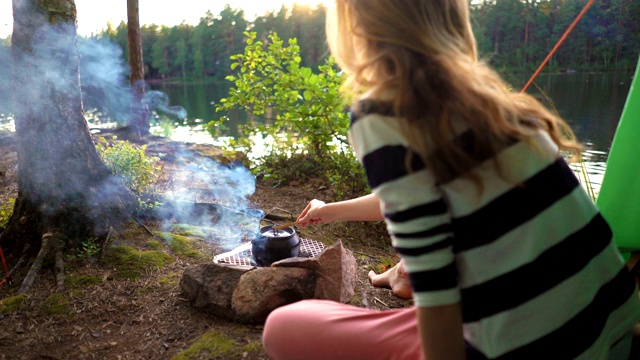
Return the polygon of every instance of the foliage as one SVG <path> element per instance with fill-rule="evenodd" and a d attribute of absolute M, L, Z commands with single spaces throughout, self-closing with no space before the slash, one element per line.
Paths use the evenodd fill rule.
<path fill-rule="evenodd" d="M 13 213 L 14 206 L 15 202 L 15 198 L 9 198 L 7 203 L 0 205 L 0 228 L 5 228 L 7 225 L 10 218 Z"/>
<path fill-rule="evenodd" d="M 149 78 L 186 77 L 196 79 L 211 77 L 222 79 L 229 74 L 229 57 L 243 49 L 242 33 L 248 29 L 257 33 L 257 38 L 265 40 L 270 33 L 278 33 L 282 39 L 298 38 L 303 66 L 316 67 L 324 62 L 327 54 L 324 32 L 326 8 L 294 4 L 260 16 L 249 22 L 242 10 L 226 7 L 216 15 L 210 12 L 204 13 L 196 26 L 181 24 L 170 28 L 156 25 L 144 25 L 141 29 L 146 73 Z M 526 0 L 477 0 L 472 2 L 471 13 L 480 54 L 491 62 L 496 68 L 530 72 L 536 69 L 588 0 Z M 636 0 L 610 0 L 595 2 L 547 66 L 547 70 L 572 69 L 607 70 L 633 70 L 638 58 L 640 35 L 638 28 L 640 12 L 640 2 Z M 115 28 L 109 23 L 102 35 L 118 43 L 126 57 L 128 52 L 126 23 L 122 22 Z"/>
<path fill-rule="evenodd" d="M 159 160 L 157 157 L 148 157 L 145 152 L 146 146 L 137 146 L 125 141 L 119 141 L 114 137 L 110 143 L 102 136 L 96 146 L 98 152 L 107 166 L 113 174 L 120 176 L 123 180 L 125 185 L 135 194 L 138 199 L 139 205 L 139 210 L 146 210 L 152 208 L 156 205 L 155 199 L 157 195 L 154 186 L 161 172 L 161 168 L 158 164 Z"/>
<path fill-rule="evenodd" d="M 97 238 L 90 238 L 81 242 L 81 248 L 77 252 L 77 256 L 80 258 L 84 258 L 86 259 L 91 258 L 99 254 L 101 249 L 100 245 L 98 243 Z"/>
<path fill-rule="evenodd" d="M 531 71 L 539 66 L 586 4 L 587 0 L 496 1 L 482 0 L 473 2 L 472 7 L 472 17 L 480 54 L 491 62 L 496 68 Z M 640 33 L 637 26 L 640 13 L 640 2 L 633 0 L 595 1 L 548 64 L 547 69 L 631 70 L 637 60 L 640 41 Z"/>
<path fill-rule="evenodd" d="M 228 97 L 222 99 L 216 107 L 216 111 L 227 111 L 240 108 L 255 116 L 265 118 L 265 123 L 259 125 L 251 124 L 245 125 L 243 131 L 246 137 L 257 132 L 265 138 L 269 136 L 273 138 L 274 147 L 280 149 L 286 148 L 294 149 L 296 145 L 301 145 L 303 150 L 318 155 L 323 155 L 336 146 L 330 142 L 345 142 L 350 117 L 344 110 L 345 105 L 340 93 L 342 79 L 335 66 L 333 59 L 329 58 L 325 64 L 318 67 L 319 74 L 315 74 L 311 68 L 301 66 L 300 50 L 296 39 L 289 39 L 289 46 L 285 46 L 277 34 L 270 35 L 268 45 L 257 39 L 256 33 L 247 33 L 247 45 L 243 53 L 232 56 L 231 69 L 239 69 L 241 73 L 226 78 L 235 84 L 229 91 Z"/>
<path fill-rule="evenodd" d="M 260 125 L 250 124 L 242 125 L 241 134 L 232 145 L 250 148 L 256 135 L 269 140 L 268 153 L 257 162 L 256 172 L 264 174 L 281 183 L 296 180 L 306 181 L 310 175 L 323 177 L 338 189 L 338 197 L 367 191 L 361 168 L 347 145 L 347 134 L 349 123 L 349 115 L 345 110 L 345 103 L 340 91 L 343 79 L 331 57 L 314 73 L 311 68 L 301 66 L 300 49 L 295 39 L 290 39 L 288 46 L 275 34 L 270 35 L 268 45 L 257 39 L 256 33 L 246 33 L 247 43 L 244 53 L 232 56 L 232 68 L 240 70 L 238 74 L 226 77 L 234 84 L 229 91 L 229 96 L 220 100 L 215 110 L 227 112 L 234 109 L 241 109 L 255 116 L 264 117 Z M 229 118 L 224 117 L 209 124 L 210 129 L 223 125 Z"/>
<path fill-rule="evenodd" d="M 305 182 L 313 178 L 319 178 L 332 186 L 334 193 L 334 200 L 348 199 L 362 195 L 370 192 L 363 169 L 351 151 L 335 151 L 326 157 L 315 157 L 308 154 L 290 154 L 273 152 L 263 157 L 254 170 L 268 178 L 273 184 L 284 185 L 294 182 Z"/>

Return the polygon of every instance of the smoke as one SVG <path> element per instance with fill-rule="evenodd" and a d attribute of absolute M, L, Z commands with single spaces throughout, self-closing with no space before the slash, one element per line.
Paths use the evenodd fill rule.
<path fill-rule="evenodd" d="M 78 50 L 80 54 L 81 79 L 83 92 L 83 101 L 87 110 L 96 109 L 99 113 L 99 118 L 94 119 L 100 121 L 115 121 L 119 123 L 128 123 L 131 112 L 131 86 L 128 79 L 130 71 L 129 65 L 124 62 L 122 48 L 107 38 L 92 37 L 90 38 L 80 38 L 78 44 Z M 184 120 L 187 116 L 187 112 L 182 106 L 170 105 L 170 99 L 165 93 L 155 90 L 150 90 L 145 82 L 138 85 L 145 89 L 145 97 L 144 102 L 150 111 L 174 120 Z"/>
<path fill-rule="evenodd" d="M 165 93 L 158 91 L 152 90 L 145 93 L 146 102 L 150 109 L 155 109 L 155 111 L 168 117 L 174 120 L 184 120 L 187 116 L 187 111 L 183 107 L 179 106 L 171 106 L 170 104 L 169 97 Z"/>
<path fill-rule="evenodd" d="M 248 238 L 252 238 L 257 232 L 264 213 L 258 209 L 251 208 L 248 197 L 255 192 L 255 176 L 241 163 L 237 162 L 226 165 L 187 150 L 180 150 L 175 153 L 176 170 L 171 174 L 171 179 L 161 201 L 164 205 L 157 210 L 159 217 L 167 219 L 164 224 L 165 230 L 171 230 L 175 223 L 183 223 L 198 226 L 206 231 L 208 240 L 227 249 L 233 248 Z"/>
<path fill-rule="evenodd" d="M 11 60 L 10 47 L 0 45 L 0 64 L 3 64 L 0 67 L 0 121 L 5 119 L 3 118 L 11 112 L 11 98 L 10 94 L 11 86 L 11 74 L 12 64 Z"/>
<path fill-rule="evenodd" d="M 128 65 L 124 62 L 122 50 L 118 45 L 105 38 L 78 38 L 78 50 L 80 58 L 81 85 L 83 93 L 83 101 L 85 110 L 96 110 L 100 113 L 98 117 L 90 120 L 97 121 L 126 123 L 129 117 L 131 102 L 130 95 L 131 91 L 128 81 L 129 70 Z"/>
<path fill-rule="evenodd" d="M 160 201 L 163 205 L 157 209 L 158 215 L 166 219 L 165 230 L 169 230 L 179 222 L 202 227 L 207 233 L 207 240 L 227 248 L 234 247 L 246 239 L 255 236 L 264 213 L 260 210 L 251 208 L 248 198 L 255 190 L 255 176 L 240 163 L 223 164 L 183 149 L 175 153 L 171 168 L 169 184 Z M 41 80 L 58 93 L 72 94 L 81 90 L 85 111 L 95 109 L 96 120 L 127 122 L 131 106 L 131 88 L 128 81 L 129 69 L 124 60 L 121 48 L 106 38 L 75 38 L 75 28 L 71 25 L 38 30 L 34 35 L 37 40 L 32 53 L 19 59 L 28 62 L 27 67 L 21 64 L 20 68 L 29 72 L 20 75 Z M 187 115 L 186 110 L 178 106 L 171 106 L 167 95 L 159 91 L 147 90 L 145 100 L 151 111 L 156 111 L 174 119 L 184 119 Z M 17 95 L 22 99 L 20 113 L 35 116 L 40 115 L 53 105 L 47 97 L 28 87 L 19 87 L 23 92 Z M 115 205 L 106 203 L 111 197 L 107 194 L 120 189 L 120 183 L 116 177 L 107 180 L 95 194 L 85 194 L 96 214 L 86 216 L 100 216 L 99 208 Z M 52 173 L 50 179 L 33 179 L 39 186 L 34 187 L 45 189 L 50 186 L 65 186 L 64 193 L 69 194 L 83 193 L 84 182 L 80 181 L 78 173 L 71 168 L 69 181 L 59 182 Z M 10 63 L 11 55 L 8 47 L 0 47 L 0 63 Z M 0 66 L 3 85 L 10 84 L 11 72 L 7 66 Z M 73 72 L 73 66 L 59 66 L 67 61 L 79 61 L 80 69 L 79 79 Z M 0 87 L 0 99 L 11 98 L 11 87 Z M 54 163 L 62 163 L 68 154 L 56 154 L 58 159 L 47 158 Z M 61 143 L 68 140 L 60 138 Z"/>
<path fill-rule="evenodd" d="M 93 123 L 115 122 L 119 124 L 128 124 L 131 108 L 131 87 L 128 79 L 130 71 L 129 65 L 125 61 L 121 47 L 106 37 L 77 37 L 77 44 L 73 35 L 75 31 L 74 25 L 40 28 L 34 36 L 36 45 L 32 54 L 28 59 L 32 70 L 31 75 L 55 85 L 59 89 L 77 89 L 76 79 L 65 74 L 63 69 L 56 65 L 54 57 L 58 54 L 65 54 L 70 57 L 79 56 L 80 78 L 84 109 L 88 120 Z M 12 68 L 11 47 L 0 45 L 0 106 L 0 114 L 11 114 L 11 80 Z M 149 90 L 147 84 L 142 84 L 146 91 L 145 102 L 151 112 L 177 120 L 184 120 L 187 116 L 187 112 L 182 106 L 170 105 L 170 98 L 160 91 Z M 38 106 L 47 104 L 37 103 Z"/>

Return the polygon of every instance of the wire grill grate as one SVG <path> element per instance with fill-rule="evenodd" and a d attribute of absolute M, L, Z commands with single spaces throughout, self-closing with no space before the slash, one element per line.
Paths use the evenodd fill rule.
<path fill-rule="evenodd" d="M 228 252 L 214 256 L 213 261 L 215 263 L 223 265 L 240 266 L 254 266 L 252 260 L 251 243 L 247 242 Z M 325 246 L 323 243 L 308 239 L 302 238 L 300 240 L 300 253 L 299 257 L 312 258 L 317 256 L 324 250 Z"/>

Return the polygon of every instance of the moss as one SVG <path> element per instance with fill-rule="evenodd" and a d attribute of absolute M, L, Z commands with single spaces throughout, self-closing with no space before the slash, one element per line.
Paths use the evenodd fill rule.
<path fill-rule="evenodd" d="M 13 311 L 19 308 L 25 303 L 27 299 L 27 295 L 22 293 L 12 297 L 7 298 L 0 300 L 0 314 L 5 314 Z"/>
<path fill-rule="evenodd" d="M 84 288 L 93 285 L 102 283 L 102 279 L 97 276 L 85 275 L 72 273 L 67 275 L 65 281 L 65 286 L 70 289 L 77 288 Z"/>
<path fill-rule="evenodd" d="M 155 289 L 147 287 L 142 287 L 144 288 L 138 288 L 136 291 L 136 295 L 140 297 L 143 297 L 147 295 L 155 292 Z"/>
<path fill-rule="evenodd" d="M 176 224 L 171 228 L 171 232 L 175 234 L 190 237 L 194 237 L 205 238 L 207 237 L 206 233 L 203 228 L 191 225 L 185 224 Z"/>
<path fill-rule="evenodd" d="M 141 251 L 129 246 L 115 246 L 110 248 L 105 256 L 105 261 L 109 264 L 117 268 L 117 272 L 111 275 L 108 279 L 135 279 L 141 276 L 148 268 L 160 268 L 170 263 L 172 260 L 171 256 L 163 252 L 155 250 Z"/>
<path fill-rule="evenodd" d="M 68 316 L 76 314 L 71 307 L 69 301 L 64 295 L 60 294 L 53 294 L 46 299 L 43 303 L 43 309 L 48 315 Z"/>
<path fill-rule="evenodd" d="M 146 244 L 147 247 L 153 250 L 161 250 L 165 247 L 164 246 L 161 242 L 155 240 L 150 240 L 152 241 L 148 241 Z"/>
<path fill-rule="evenodd" d="M 123 239 L 141 239 L 148 238 L 148 234 L 145 229 L 140 226 L 135 225 L 137 226 L 130 226 L 125 229 L 120 233 L 118 234 L 118 238 Z"/>
<path fill-rule="evenodd" d="M 204 258 L 205 256 L 202 252 L 197 249 L 193 244 L 195 240 L 185 236 L 171 233 L 159 232 L 155 234 L 168 242 L 170 248 L 176 255 L 184 257 L 193 258 Z"/>
<path fill-rule="evenodd" d="M 253 353 L 257 353 L 262 351 L 263 347 L 261 342 L 250 342 L 242 347 L 242 351 L 247 352 L 250 354 Z"/>
<path fill-rule="evenodd" d="M 238 343 L 233 339 L 214 330 L 204 334 L 199 338 L 186 350 L 178 354 L 171 358 L 173 360 L 188 360 L 200 358 L 202 355 L 206 354 L 212 357 L 222 358 L 226 359 L 231 358 L 241 358 L 243 350 L 238 347 Z"/>
<path fill-rule="evenodd" d="M 356 293 L 350 300 L 348 303 L 352 305 L 359 306 L 363 303 L 363 298 L 361 294 L 360 293 Z"/>
<path fill-rule="evenodd" d="M 132 280 L 140 278 L 143 274 L 142 271 L 126 269 L 122 269 L 124 270 L 119 270 L 115 272 L 107 277 L 107 280 L 113 281 L 114 280 L 125 280 L 129 279 Z"/>
<path fill-rule="evenodd" d="M 162 285 L 168 285 L 172 286 L 178 284 L 180 278 L 180 274 L 176 273 L 171 273 L 163 277 L 158 280 L 158 283 Z"/>
<path fill-rule="evenodd" d="M 85 293 L 83 291 L 75 289 L 70 289 L 67 293 L 69 297 L 76 299 L 83 299 L 87 297 Z"/>

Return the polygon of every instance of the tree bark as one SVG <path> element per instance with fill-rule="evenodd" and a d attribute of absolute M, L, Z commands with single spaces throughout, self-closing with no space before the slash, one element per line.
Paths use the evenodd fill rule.
<path fill-rule="evenodd" d="M 139 9 L 138 0 L 127 0 L 128 22 L 127 21 L 129 56 L 129 60 L 131 71 L 130 75 L 131 95 L 131 107 L 129 125 L 136 133 L 140 137 L 148 135 L 150 127 L 149 109 L 145 102 L 145 92 L 144 69 L 142 43 L 139 19 Z"/>
<path fill-rule="evenodd" d="M 14 19 L 11 50 L 13 63 L 12 77 L 13 108 L 16 131 L 16 148 L 18 159 L 18 194 L 13 213 L 5 230 L 0 236 L 0 244 L 15 260 L 26 256 L 30 260 L 38 253 L 56 253 L 41 248 L 45 234 L 52 234 L 67 247 L 77 246 L 88 237 L 102 237 L 110 226 L 129 217 L 128 210 L 136 199 L 118 178 L 112 176 L 97 152 L 85 118 L 80 87 L 80 77 L 76 27 L 76 8 L 73 0 L 13 0 Z"/>

